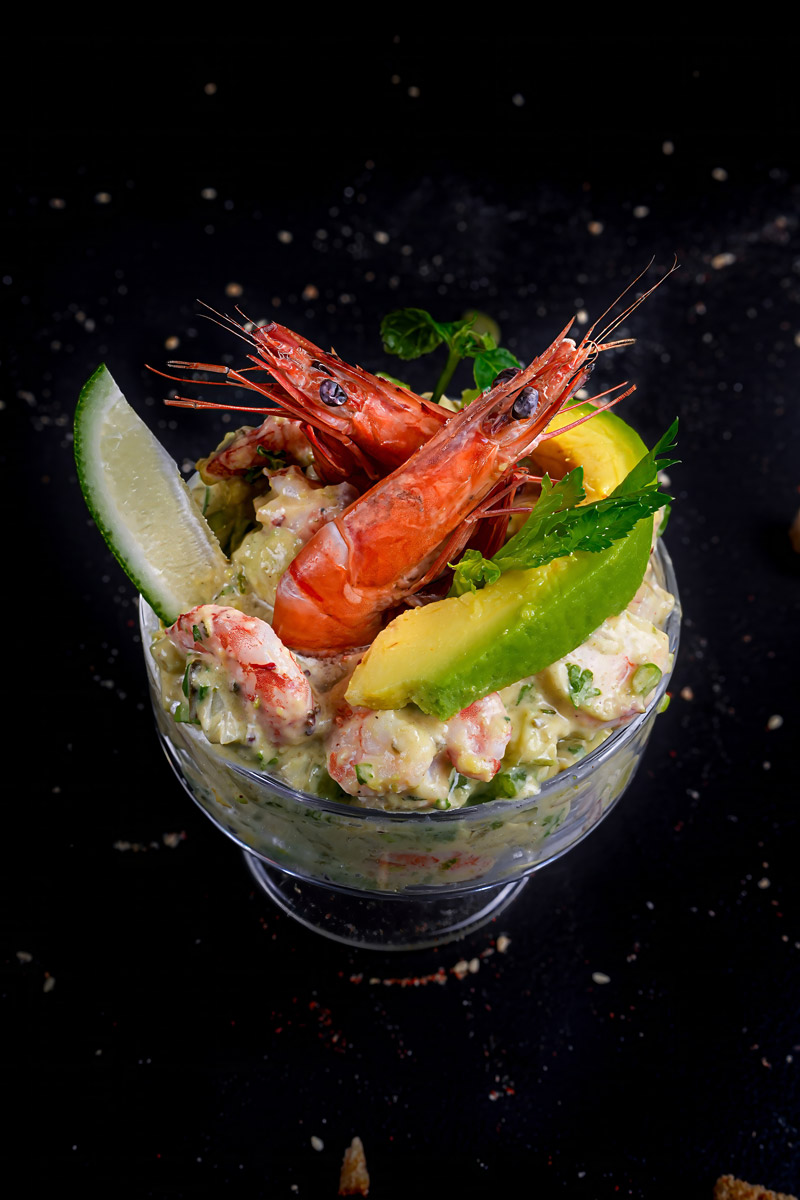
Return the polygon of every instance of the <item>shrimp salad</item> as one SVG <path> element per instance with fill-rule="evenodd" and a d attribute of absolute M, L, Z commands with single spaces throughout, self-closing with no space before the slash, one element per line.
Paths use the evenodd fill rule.
<path fill-rule="evenodd" d="M 572 767 L 647 707 L 672 662 L 665 624 L 674 604 L 650 567 L 626 609 L 605 619 L 583 643 L 545 669 L 486 694 L 444 721 L 415 707 L 373 709 L 351 705 L 345 696 L 354 672 L 377 633 L 400 611 L 447 595 L 449 566 L 468 545 L 487 556 L 503 544 L 516 520 L 512 504 L 538 495 L 534 450 L 550 436 L 548 425 L 588 377 L 598 352 L 616 344 L 587 336 L 578 344 L 564 335 L 527 367 L 500 373 L 488 391 L 458 413 L 353 366 L 274 323 L 245 333 L 256 353 L 247 374 L 204 364 L 171 365 L 225 373 L 224 383 L 255 391 L 269 402 L 261 425 L 240 427 L 199 463 L 189 489 L 229 559 L 228 580 L 219 592 L 155 633 L 152 645 L 164 710 L 175 722 L 194 725 L 221 754 L 305 793 L 361 807 L 388 810 L 449 810 L 493 800 L 535 796 L 545 781 Z"/>

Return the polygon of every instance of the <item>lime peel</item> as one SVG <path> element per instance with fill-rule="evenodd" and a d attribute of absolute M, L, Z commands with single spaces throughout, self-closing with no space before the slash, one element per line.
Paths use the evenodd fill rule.
<path fill-rule="evenodd" d="M 131 581 L 163 622 L 170 623 L 199 603 L 210 602 L 227 580 L 230 568 L 213 532 L 198 509 L 172 458 L 128 403 L 105 365 L 100 365 L 82 389 L 75 414 L 75 457 L 79 482 L 88 507 L 104 539 Z"/>

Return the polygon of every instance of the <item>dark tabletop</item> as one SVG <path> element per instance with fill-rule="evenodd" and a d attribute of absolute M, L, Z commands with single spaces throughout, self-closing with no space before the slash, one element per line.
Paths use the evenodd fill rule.
<path fill-rule="evenodd" d="M 454 44 L 416 34 L 270 33 L 249 13 L 238 34 L 24 39 L 4 73 L 3 434 L 7 560 L 5 644 L 9 755 L 2 967 L 3 1065 L 13 1115 L 9 1155 L 32 1181 L 79 1183 L 84 1196 L 336 1196 L 341 1155 L 355 1134 L 364 1142 L 375 1200 L 452 1188 L 467 1196 L 529 1195 L 706 1197 L 726 1171 L 786 1192 L 800 1188 L 797 847 L 798 556 L 788 532 L 800 504 L 798 156 L 790 45 L 676 38 L 677 45 L 584 32 L 523 45 L 522 34 L 460 36 Z M 214 415 L 163 409 L 167 386 L 143 368 L 177 356 L 213 360 L 233 350 L 222 331 L 199 318 L 197 300 L 279 320 L 371 369 L 394 369 L 380 348 L 379 317 L 397 306 L 420 305 L 447 321 L 476 305 L 500 321 L 504 342 L 527 361 L 578 311 L 597 315 L 653 257 L 653 278 L 676 257 L 681 266 L 625 326 L 637 343 L 605 369 L 638 384 L 623 412 L 651 445 L 677 414 L 681 464 L 670 471 L 676 501 L 667 538 L 680 584 L 686 622 L 671 697 L 631 791 L 586 841 L 535 877 L 499 921 L 460 943 L 404 954 L 355 951 L 304 930 L 257 891 L 237 849 L 191 804 L 169 772 L 155 737 L 137 631 L 135 594 L 89 519 L 75 478 L 70 425 L 80 386 L 101 360 L 180 464 L 206 452 L 225 428 Z M 423 361 L 405 371 L 416 388 L 431 386 Z"/>

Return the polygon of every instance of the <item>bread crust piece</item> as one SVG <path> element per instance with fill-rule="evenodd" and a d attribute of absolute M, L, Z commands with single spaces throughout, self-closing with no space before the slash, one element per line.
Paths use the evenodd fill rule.
<path fill-rule="evenodd" d="M 775 1192 L 758 1185 L 749 1184 L 730 1175 L 719 1177 L 715 1186 L 713 1200 L 797 1200 L 797 1197 L 788 1194 Z"/>
<path fill-rule="evenodd" d="M 345 1151 L 340 1175 L 339 1188 L 339 1196 L 345 1196 L 350 1195 L 367 1196 L 369 1191 L 369 1178 L 363 1145 L 359 1137 L 354 1136 L 350 1145 Z"/>

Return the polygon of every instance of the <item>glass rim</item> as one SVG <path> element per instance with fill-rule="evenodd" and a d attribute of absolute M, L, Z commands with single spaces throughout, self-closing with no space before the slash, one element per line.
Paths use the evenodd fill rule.
<path fill-rule="evenodd" d="M 426 822 L 447 823 L 487 818 L 494 814 L 509 814 L 541 803 L 567 785 L 576 788 L 610 757 L 629 743 L 662 702 L 674 670 L 680 640 L 681 606 L 673 564 L 663 540 L 658 538 L 654 552 L 664 573 L 664 586 L 674 599 L 674 605 L 665 624 L 672 660 L 671 668 L 661 676 L 652 701 L 645 710 L 624 725 L 614 729 L 601 745 L 584 757 L 574 768 L 564 769 L 544 782 L 536 793 L 520 798 L 499 798 L 453 809 L 397 810 L 363 807 L 354 802 L 336 801 L 302 791 L 265 772 L 234 762 L 218 751 L 201 730 L 185 725 L 181 729 L 201 750 L 214 754 L 215 758 L 234 774 L 261 788 L 269 787 L 284 799 L 318 811 L 352 819 L 380 822 Z M 153 620 L 159 619 L 144 598 L 140 595 L 139 610 L 140 630 L 148 677 L 157 684 L 157 666 L 148 649 Z"/>

